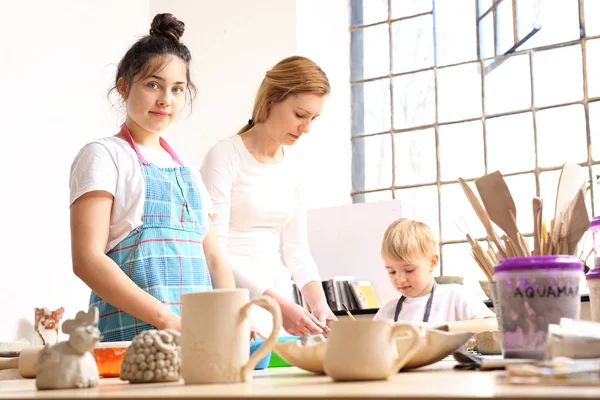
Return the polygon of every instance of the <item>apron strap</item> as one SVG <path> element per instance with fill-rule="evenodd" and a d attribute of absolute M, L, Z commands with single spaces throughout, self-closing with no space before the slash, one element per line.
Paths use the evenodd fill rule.
<path fill-rule="evenodd" d="M 138 157 L 140 161 L 143 165 L 149 165 L 149 162 L 145 159 L 141 153 L 130 132 L 125 123 L 123 123 L 121 127 L 121 132 L 128 140 L 132 146 Z M 161 137 L 159 140 L 161 146 L 173 159 L 176 162 L 180 165 L 183 166 L 182 162 L 168 143 Z"/>
<path fill-rule="evenodd" d="M 426 308 L 423 320 L 423 322 L 428 322 L 429 320 L 431 310 L 432 306 L 432 299 L 433 301 L 434 292 L 436 288 L 436 283 L 434 279 L 431 293 L 429 298 L 426 304 Z M 401 296 L 397 303 L 394 316 L 394 322 L 398 322 L 398 317 L 402 308 L 402 306 L 406 298 L 405 296 Z"/>

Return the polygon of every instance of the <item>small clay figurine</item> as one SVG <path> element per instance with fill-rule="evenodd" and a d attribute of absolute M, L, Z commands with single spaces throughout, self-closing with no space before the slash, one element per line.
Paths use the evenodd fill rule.
<path fill-rule="evenodd" d="M 64 312 L 64 307 L 60 307 L 54 311 L 50 311 L 49 309 L 44 307 L 45 308 L 35 308 L 35 318 L 34 329 L 41 339 L 43 345 L 58 343 L 58 334 L 59 324 Z"/>
<path fill-rule="evenodd" d="M 180 371 L 181 350 L 180 341 L 180 333 L 174 330 L 168 329 L 164 330 L 148 330 L 141 333 L 134 338 L 131 345 L 127 349 L 121 366 L 120 379 L 136 383 L 177 381 L 181 378 Z"/>
<path fill-rule="evenodd" d="M 82 311 L 78 312 L 74 320 L 66 320 L 62 326 L 62 332 L 69 335 L 69 340 L 52 345 L 46 345 L 39 355 L 36 367 L 36 388 L 41 389 L 52 389 L 83 388 L 96 386 L 99 378 L 99 373 L 93 353 L 94 346 L 100 339 L 100 332 L 95 326 L 98 320 L 98 309 L 91 306 L 87 313 Z"/>

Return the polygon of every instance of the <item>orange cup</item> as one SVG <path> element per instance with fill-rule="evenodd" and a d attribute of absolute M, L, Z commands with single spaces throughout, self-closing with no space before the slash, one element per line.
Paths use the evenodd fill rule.
<path fill-rule="evenodd" d="M 121 366 L 127 347 L 131 344 L 130 340 L 126 342 L 103 342 L 96 345 L 94 349 L 94 354 L 98 368 L 100 377 L 119 377 Z"/>

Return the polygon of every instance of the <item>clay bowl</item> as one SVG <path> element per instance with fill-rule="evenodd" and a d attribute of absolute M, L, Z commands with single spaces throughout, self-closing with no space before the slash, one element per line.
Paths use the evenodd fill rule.
<path fill-rule="evenodd" d="M 479 283 L 482 290 L 489 300 L 492 300 L 492 293 L 490 285 L 490 282 L 486 280 L 480 280 Z"/>
<path fill-rule="evenodd" d="M 413 369 L 432 364 L 445 358 L 453 353 L 466 343 L 474 334 L 470 332 L 447 332 L 439 330 L 421 327 L 421 333 L 423 340 L 420 349 L 405 365 L 401 370 Z M 406 345 L 406 341 L 397 340 L 398 351 L 401 354 L 407 350 L 402 347 Z"/>
<path fill-rule="evenodd" d="M 462 285 L 464 280 L 464 277 L 460 276 L 449 276 L 446 275 L 442 276 L 437 276 L 434 278 L 437 284 L 441 285 L 446 284 L 458 284 Z"/>
<path fill-rule="evenodd" d="M 475 335 L 475 338 L 479 352 L 483 355 L 498 355 L 502 354 L 501 339 L 499 331 L 485 331 Z"/>
<path fill-rule="evenodd" d="M 305 346 L 302 345 L 300 339 L 280 342 L 276 342 L 272 350 L 279 355 L 283 360 L 294 366 L 304 370 L 316 373 L 323 374 L 324 370 L 323 364 L 326 345 L 326 341 L 321 342 Z"/>

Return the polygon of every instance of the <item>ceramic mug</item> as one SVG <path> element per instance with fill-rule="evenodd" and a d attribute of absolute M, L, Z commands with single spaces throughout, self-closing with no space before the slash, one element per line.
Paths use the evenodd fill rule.
<path fill-rule="evenodd" d="M 397 373 L 419 349 L 422 340 L 418 327 L 407 323 L 400 323 L 394 324 L 390 321 L 382 320 L 340 320 L 331 322 L 331 331 L 328 336 L 324 362 L 324 369 L 326 374 L 336 380 L 380 380 L 385 379 Z M 398 351 L 397 342 L 403 335 L 411 343 L 401 347 L 407 350 L 402 355 Z"/>
<path fill-rule="evenodd" d="M 182 294 L 181 310 L 182 324 L 182 334 L 181 338 L 182 350 L 181 372 L 186 384 L 229 383 L 247 381 L 256 365 L 274 346 L 280 329 L 282 318 L 278 302 L 265 295 L 249 302 L 249 291 L 245 289 L 216 289 L 211 291 Z M 256 352 L 250 357 L 250 321 L 247 319 L 251 305 L 259 305 L 264 307 L 273 315 L 273 329 L 270 335 Z"/>

